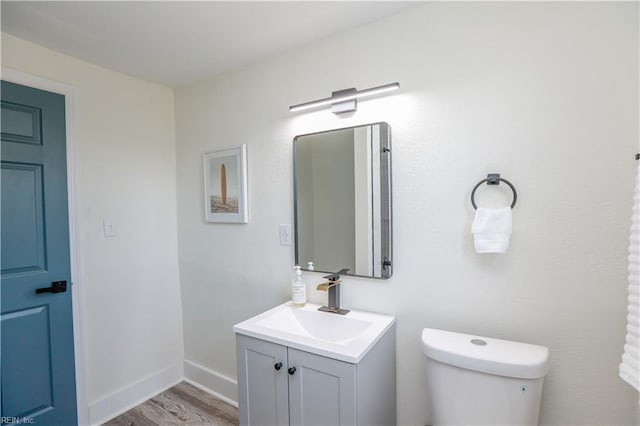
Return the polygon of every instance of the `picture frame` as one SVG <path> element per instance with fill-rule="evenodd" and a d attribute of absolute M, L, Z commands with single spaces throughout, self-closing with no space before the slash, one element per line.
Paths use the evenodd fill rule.
<path fill-rule="evenodd" d="M 205 221 L 219 223 L 248 223 L 247 169 L 246 143 L 239 146 L 209 151 L 204 154 L 204 199 Z"/>

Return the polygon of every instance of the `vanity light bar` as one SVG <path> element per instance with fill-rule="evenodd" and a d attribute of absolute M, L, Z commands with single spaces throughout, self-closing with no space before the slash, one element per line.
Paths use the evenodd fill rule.
<path fill-rule="evenodd" d="M 399 89 L 400 86 L 398 82 L 393 83 L 362 90 L 359 91 L 355 89 L 347 89 L 335 92 L 333 92 L 331 97 L 321 99 L 313 101 L 295 105 L 289 107 L 290 112 L 297 112 L 327 105 L 332 105 L 359 99 Z M 356 109 L 355 103 L 352 108 L 340 112 L 352 111 Z"/>

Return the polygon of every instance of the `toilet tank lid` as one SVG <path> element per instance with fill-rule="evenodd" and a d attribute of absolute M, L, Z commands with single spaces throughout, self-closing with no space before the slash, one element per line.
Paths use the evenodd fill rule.
<path fill-rule="evenodd" d="M 447 364 L 484 373 L 523 379 L 535 379 L 545 376 L 549 369 L 549 351 L 547 347 L 459 333 L 435 329 L 425 328 L 422 333 L 422 345 L 423 351 L 428 358 Z"/>

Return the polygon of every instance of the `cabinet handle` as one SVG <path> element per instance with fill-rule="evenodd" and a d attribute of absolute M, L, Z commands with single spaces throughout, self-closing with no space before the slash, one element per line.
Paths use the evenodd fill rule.
<path fill-rule="evenodd" d="M 274 365 L 275 370 L 279 370 L 278 371 L 282 368 L 283 364 L 280 362 L 279 362 Z"/>
<path fill-rule="evenodd" d="M 288 370 L 289 375 L 294 375 L 296 371 L 296 367 L 290 367 Z"/>

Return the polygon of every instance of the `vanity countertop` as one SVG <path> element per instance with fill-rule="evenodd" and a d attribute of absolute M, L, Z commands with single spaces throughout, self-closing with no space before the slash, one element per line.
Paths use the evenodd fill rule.
<path fill-rule="evenodd" d="M 384 334 L 393 326 L 396 320 L 394 316 L 353 310 L 345 315 L 318 311 L 319 305 L 308 303 L 303 307 L 294 307 L 290 301 L 236 324 L 233 328 L 235 333 L 257 338 L 312 353 L 351 363 L 358 363 Z"/>

